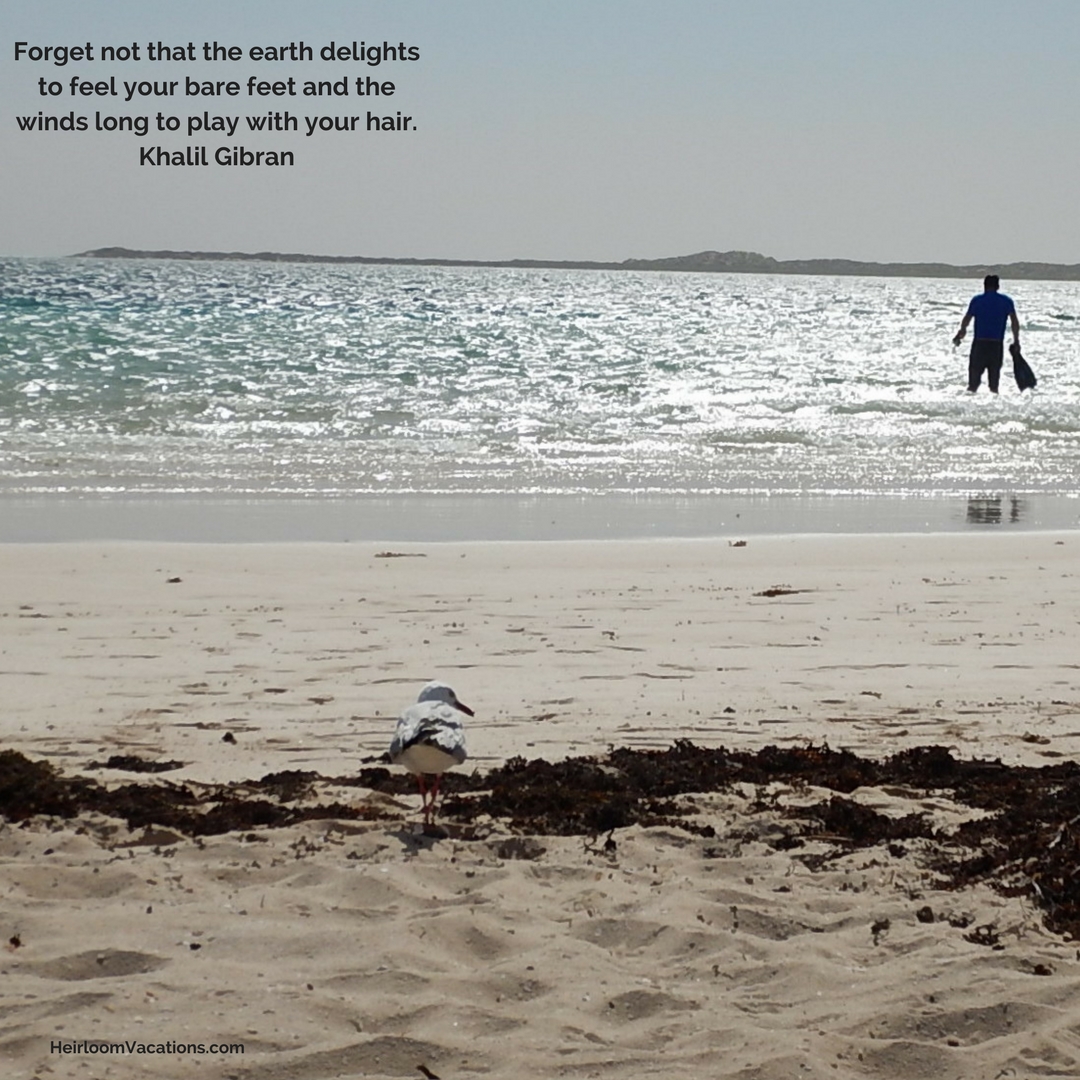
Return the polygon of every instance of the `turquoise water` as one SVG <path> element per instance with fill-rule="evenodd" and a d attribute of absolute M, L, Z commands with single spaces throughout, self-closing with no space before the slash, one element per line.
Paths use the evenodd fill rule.
<path fill-rule="evenodd" d="M 212 262 L 0 259 L 0 496 L 174 496 L 335 498 L 427 494 L 597 495 L 1075 495 L 1080 493 L 1080 289 L 1075 283 L 1006 283 L 1021 316 L 1025 353 L 1041 379 L 1038 390 L 1021 395 L 1006 377 L 1000 398 L 965 393 L 966 359 L 949 344 L 975 283 L 921 279 L 828 278 Z"/>

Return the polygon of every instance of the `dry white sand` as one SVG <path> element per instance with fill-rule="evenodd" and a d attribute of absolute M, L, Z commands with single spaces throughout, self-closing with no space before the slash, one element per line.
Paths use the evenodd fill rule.
<path fill-rule="evenodd" d="M 971 1077 L 1080 1075 L 1080 970 L 1075 947 L 1048 934 L 1027 898 L 934 891 L 916 856 L 860 851 L 817 871 L 767 844 L 773 821 L 745 790 L 699 799 L 718 841 L 658 828 L 620 831 L 613 856 L 575 839 L 542 838 L 537 859 L 501 858 L 497 841 L 429 840 L 413 831 L 419 799 L 403 800 L 398 824 L 330 822 L 194 841 L 135 835 L 104 818 L 0 827 L 0 940 L 19 939 L 0 959 L 0 1058 L 9 1077 L 238 1077 L 310 1080 L 341 1076 L 464 1076 Z M 664 747 L 677 738 L 741 748 L 821 742 L 878 757 L 911 745 L 946 744 L 959 754 L 1041 765 L 1080 753 L 1080 538 L 1075 534 L 751 538 L 744 547 L 721 541 L 439 545 L 317 545 L 60 544 L 0 546 L 0 747 L 47 759 L 71 775 L 116 752 L 186 761 L 167 781 L 234 781 L 297 767 L 340 776 L 387 747 L 395 716 L 428 678 L 445 678 L 478 713 L 468 726 L 471 760 L 483 769 L 514 755 L 555 758 L 619 746 Z M 50 1043 L 92 1040 L 245 1044 L 240 1055 L 51 1053 Z M 943 916 L 963 913 L 998 928 L 1002 950 L 970 943 Z M 911 810 L 902 793 L 866 790 L 856 796 L 882 809 Z M 954 811 L 943 799 L 921 804 L 947 822 Z M 928 903 L 939 917 L 927 925 L 914 917 Z"/>

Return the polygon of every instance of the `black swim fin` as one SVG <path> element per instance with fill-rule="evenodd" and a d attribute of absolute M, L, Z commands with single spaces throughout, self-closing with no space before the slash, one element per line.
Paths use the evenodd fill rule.
<path fill-rule="evenodd" d="M 1013 372 L 1019 391 L 1036 387 L 1038 381 L 1033 371 L 1022 355 L 1018 344 L 1014 343 L 1008 347 L 1013 359 Z"/>

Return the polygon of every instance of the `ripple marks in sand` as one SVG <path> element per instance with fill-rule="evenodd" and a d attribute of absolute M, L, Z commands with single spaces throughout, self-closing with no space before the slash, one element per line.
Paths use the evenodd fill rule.
<path fill-rule="evenodd" d="M 1012 1001 L 985 1007 L 976 1007 L 946 1011 L 922 1011 L 905 1014 L 901 1012 L 880 1018 L 871 1024 L 866 1034 L 878 1039 L 915 1039 L 928 1042 L 938 1042 L 951 1038 L 964 1045 L 974 1045 L 990 1039 L 1024 1030 L 1042 1029 L 1055 1017 L 1056 1010 L 1034 1004 Z"/>
<path fill-rule="evenodd" d="M 955 1075 L 958 1062 L 956 1054 L 940 1046 L 908 1041 L 897 1041 L 869 1048 L 864 1052 L 862 1061 L 863 1069 L 872 1076 L 894 1078 L 898 1080 L 940 1080 L 945 1076 Z"/>
<path fill-rule="evenodd" d="M 110 992 L 82 992 L 70 994 L 51 1000 L 34 1000 L 18 1004 L 0 1004 L 0 1061 L 15 1062 L 24 1055 L 40 1051 L 42 1039 L 38 1025 L 43 1019 L 54 1017 L 68 1017 L 108 1001 L 115 996 Z M 86 1021 L 83 1015 L 79 1021 Z"/>
<path fill-rule="evenodd" d="M 727 940 L 716 934 L 674 928 L 666 924 L 630 918 L 594 918 L 571 931 L 574 937 L 618 954 L 646 953 L 659 959 L 686 954 L 691 950 L 697 950 L 700 956 L 720 948 Z"/>
<path fill-rule="evenodd" d="M 455 1052 L 433 1043 L 399 1036 L 383 1036 L 334 1049 L 293 1057 L 283 1054 L 281 1059 L 236 1074 L 239 1080 L 322 1080 L 329 1077 L 348 1076 L 401 1076 L 416 1077 L 418 1062 L 433 1067 L 459 1057 Z M 465 1075 L 484 1069 L 478 1056 L 457 1064 Z"/>
<path fill-rule="evenodd" d="M 28 898 L 53 900 L 80 900 L 84 898 L 103 899 L 118 896 L 131 889 L 139 880 L 129 871 L 104 868 L 97 875 L 90 869 L 67 867 L 60 868 L 48 865 L 33 867 L 23 865 L 16 867 L 12 874 L 14 885 Z"/>

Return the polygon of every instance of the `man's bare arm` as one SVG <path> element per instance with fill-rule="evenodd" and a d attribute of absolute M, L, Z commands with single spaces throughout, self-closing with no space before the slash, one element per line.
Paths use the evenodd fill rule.
<path fill-rule="evenodd" d="M 958 332 L 953 339 L 954 346 L 958 346 L 962 341 L 966 333 L 969 324 L 973 316 L 969 311 L 963 318 Z M 1015 319 L 1015 315 L 1012 317 Z"/>

